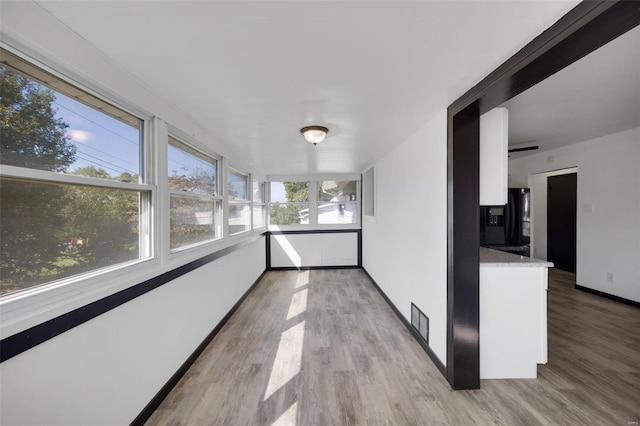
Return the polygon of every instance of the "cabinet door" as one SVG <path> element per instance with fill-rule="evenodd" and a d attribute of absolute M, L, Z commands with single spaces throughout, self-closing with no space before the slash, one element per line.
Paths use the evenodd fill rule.
<path fill-rule="evenodd" d="M 506 108 L 496 108 L 480 116 L 480 205 L 503 205 L 507 203 L 508 156 L 508 112 Z"/>

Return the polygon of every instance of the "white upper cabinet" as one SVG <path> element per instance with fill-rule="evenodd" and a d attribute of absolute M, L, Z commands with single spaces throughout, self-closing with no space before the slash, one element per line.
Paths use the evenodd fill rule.
<path fill-rule="evenodd" d="M 480 205 L 503 205 L 507 203 L 508 157 L 508 112 L 506 108 L 496 108 L 480 116 Z"/>

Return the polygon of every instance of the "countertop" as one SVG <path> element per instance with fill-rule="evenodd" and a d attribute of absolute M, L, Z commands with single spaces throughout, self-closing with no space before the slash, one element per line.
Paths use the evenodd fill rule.
<path fill-rule="evenodd" d="M 497 250 L 480 247 L 480 267 L 553 267 L 553 263 L 546 261 L 524 256 L 517 255 Z"/>

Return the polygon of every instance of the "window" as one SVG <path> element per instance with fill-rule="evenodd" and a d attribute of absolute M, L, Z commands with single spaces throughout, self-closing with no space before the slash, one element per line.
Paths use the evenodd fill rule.
<path fill-rule="evenodd" d="M 362 178 L 363 179 L 362 186 L 363 186 L 362 193 L 363 191 L 362 203 L 363 215 L 368 216 L 375 216 L 375 211 L 374 207 L 375 203 L 374 178 L 374 167 L 371 167 L 365 171 Z"/>
<path fill-rule="evenodd" d="M 309 224 L 310 213 L 309 208 L 309 190 L 310 186 L 309 182 L 270 182 L 270 212 L 269 225 L 284 225 Z"/>
<path fill-rule="evenodd" d="M 217 195 L 217 160 L 198 151 L 179 141 L 175 137 L 169 136 L 168 157 L 168 185 L 170 193 L 170 249 L 175 249 L 186 246 L 216 239 L 221 237 L 220 224 L 220 213 L 221 199 Z"/>
<path fill-rule="evenodd" d="M 303 225 L 318 226 L 322 228 L 329 228 L 333 225 L 343 225 L 352 227 L 359 223 L 360 207 L 359 193 L 360 180 L 326 180 L 322 181 L 305 182 L 293 181 L 278 181 L 270 182 L 269 207 L 269 226 L 286 226 L 293 227 Z"/>
<path fill-rule="evenodd" d="M 318 217 L 318 224 L 356 224 L 358 215 L 357 186 L 357 181 L 320 181 L 318 184 Z"/>
<path fill-rule="evenodd" d="M 233 235 L 250 230 L 252 225 L 251 212 L 251 203 L 249 197 L 249 193 L 248 176 L 235 171 L 229 171 L 227 175 L 228 199 L 228 219 L 229 235 Z"/>
<path fill-rule="evenodd" d="M 260 228 L 265 226 L 265 217 L 266 213 L 264 191 L 264 183 L 254 179 L 252 180 L 253 198 L 252 197 L 253 205 L 253 213 L 252 220 L 253 228 Z"/>
<path fill-rule="evenodd" d="M 143 121 L 131 114 L 73 86 L 29 64 L 5 51 L 0 50 L 0 218 L 0 238 L 2 245 L 0 256 L 0 295 L 6 295 L 39 285 L 116 265 L 149 257 L 148 232 L 148 208 L 153 188 L 145 183 L 142 151 Z"/>

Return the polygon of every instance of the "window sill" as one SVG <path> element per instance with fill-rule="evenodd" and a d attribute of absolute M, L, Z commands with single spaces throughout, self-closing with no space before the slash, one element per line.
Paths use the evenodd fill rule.
<path fill-rule="evenodd" d="M 272 232 L 295 231 L 305 231 L 312 232 L 320 230 L 361 230 L 361 224 L 324 224 L 320 225 L 268 225 L 268 231 Z"/>
<path fill-rule="evenodd" d="M 159 261 L 155 259 L 146 259 L 122 264 L 79 276 L 61 280 L 5 296 L 0 301 L 0 338 L 5 338 L 105 297 L 132 286 L 142 281 L 150 275 L 150 271 L 158 271 Z"/>
<path fill-rule="evenodd" d="M 6 296 L 0 300 L 0 339 L 4 339 L 72 311 L 131 287 L 208 255 L 215 253 L 233 245 L 265 233 L 266 229 L 245 232 L 235 238 L 214 241 L 171 254 L 164 262 L 156 258 L 126 263 L 81 276 L 62 280 Z"/>

